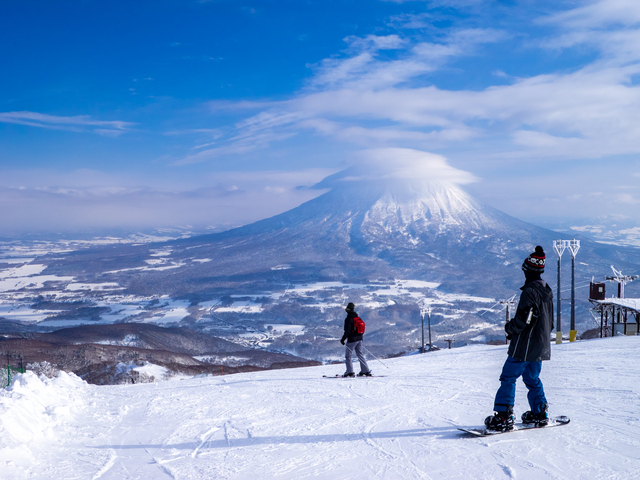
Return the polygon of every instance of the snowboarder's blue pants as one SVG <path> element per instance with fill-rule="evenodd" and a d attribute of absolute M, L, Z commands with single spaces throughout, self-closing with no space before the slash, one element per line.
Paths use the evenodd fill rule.
<path fill-rule="evenodd" d="M 354 342 L 347 342 L 346 345 L 345 359 L 346 367 L 346 373 L 354 373 L 352 362 L 352 356 L 354 349 L 360 363 L 360 370 L 362 373 L 366 373 L 370 371 L 363 353 L 362 340 Z"/>
<path fill-rule="evenodd" d="M 507 411 L 509 406 L 512 408 L 515 402 L 516 382 L 521 375 L 528 390 L 527 398 L 532 412 L 538 413 L 542 405 L 547 403 L 544 392 L 543 385 L 539 377 L 542 365 L 542 361 L 519 361 L 509 356 L 506 360 L 500 377 L 501 385 L 496 394 L 494 405 L 494 412 Z"/>

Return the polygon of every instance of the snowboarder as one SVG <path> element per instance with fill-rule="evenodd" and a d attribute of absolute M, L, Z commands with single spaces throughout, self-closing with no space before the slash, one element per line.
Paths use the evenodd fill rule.
<path fill-rule="evenodd" d="M 501 385 L 496 394 L 494 405 L 494 414 L 485 418 L 485 424 L 488 430 L 507 431 L 513 429 L 515 417 L 513 411 L 517 379 L 521 376 L 528 389 L 528 400 L 531 410 L 524 413 L 521 418 L 523 423 L 535 423 L 542 427 L 548 423 L 548 407 L 542 383 L 539 377 L 543 360 L 549 360 L 551 351 L 550 342 L 550 334 L 554 327 L 553 300 L 552 290 L 541 277 L 545 266 L 545 254 L 542 246 L 536 246 L 534 251 L 524 261 L 522 267 L 525 277 L 525 282 L 514 318 L 506 323 L 505 332 L 510 343 L 507 356 L 500 378 Z"/>
<path fill-rule="evenodd" d="M 346 350 L 345 355 L 346 371 L 342 377 L 355 377 L 352 362 L 352 356 L 354 349 L 360 363 L 360 372 L 357 376 L 372 376 L 372 373 L 368 366 L 364 356 L 362 343 L 363 339 L 364 324 L 355 311 L 355 305 L 349 302 L 345 309 L 347 313 L 344 323 L 344 333 L 340 341 L 343 346 L 346 339 Z M 356 325 L 361 324 L 361 329 Z"/>

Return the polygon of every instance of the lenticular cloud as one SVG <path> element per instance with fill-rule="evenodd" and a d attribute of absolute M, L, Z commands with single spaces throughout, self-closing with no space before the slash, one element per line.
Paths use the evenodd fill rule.
<path fill-rule="evenodd" d="M 456 168 L 449 165 L 446 158 L 440 155 L 422 151 L 404 148 L 382 148 L 360 151 L 354 158 L 354 165 L 360 179 L 369 179 L 373 180 L 388 179 L 419 180 L 457 185 L 461 185 L 474 182 L 478 179 L 470 173 Z"/>

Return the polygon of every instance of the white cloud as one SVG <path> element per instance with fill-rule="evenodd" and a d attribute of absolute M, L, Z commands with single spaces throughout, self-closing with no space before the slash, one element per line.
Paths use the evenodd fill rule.
<path fill-rule="evenodd" d="M 562 49 L 586 45 L 602 54 L 595 62 L 594 65 L 601 63 L 620 67 L 640 61 L 640 51 L 637 46 L 640 39 L 640 3 L 634 0 L 606 0 L 596 2 L 557 14 L 542 18 L 539 22 L 558 26 L 563 33 L 545 40 L 541 44 L 549 48 Z"/>
<path fill-rule="evenodd" d="M 478 179 L 468 172 L 450 166 L 445 157 L 428 152 L 402 148 L 382 148 L 378 149 L 370 149 L 358 152 L 353 157 L 353 163 L 359 167 L 359 177 L 371 180 L 391 179 L 416 180 L 460 185 L 474 183 Z"/>
<path fill-rule="evenodd" d="M 177 166 L 189 165 L 201 163 L 219 159 L 231 158 L 265 148 L 274 142 L 279 142 L 290 138 L 296 134 L 296 132 L 275 132 L 267 130 L 263 132 L 241 132 L 235 137 L 231 138 L 229 142 L 217 147 L 204 150 L 197 153 L 185 156 L 173 162 L 172 165 Z"/>
<path fill-rule="evenodd" d="M 539 21 L 543 23 L 557 23 L 567 27 L 576 29 L 595 28 L 604 28 L 619 25 L 630 26 L 640 24 L 640 4 L 635 0 L 600 0 L 590 4 L 563 12 L 551 15 Z"/>
<path fill-rule="evenodd" d="M 364 37 L 351 36 L 346 38 L 345 40 L 349 45 L 351 49 L 358 50 L 369 50 L 373 51 L 382 50 L 392 50 L 401 48 L 407 44 L 407 40 L 401 38 L 400 36 L 395 34 L 386 36 L 368 35 Z"/>
<path fill-rule="evenodd" d="M 328 58 L 315 67 L 316 73 L 310 84 L 312 88 L 343 88 L 376 89 L 391 87 L 438 69 L 450 58 L 473 54 L 476 46 L 486 43 L 496 42 L 506 37 L 504 32 L 493 29 L 458 29 L 446 35 L 441 43 L 421 42 L 415 45 L 397 35 L 380 36 L 370 35 L 361 38 L 351 37 L 345 39 L 348 43 L 347 56 Z M 398 50 L 397 58 L 386 60 L 379 58 L 378 53 L 382 50 Z"/>
<path fill-rule="evenodd" d="M 168 136 L 187 135 L 203 135 L 215 139 L 219 138 L 223 136 L 223 132 L 221 129 L 203 128 L 194 128 L 196 129 L 175 130 L 166 132 L 163 134 Z"/>
<path fill-rule="evenodd" d="M 367 128 L 355 125 L 350 126 L 324 119 L 311 119 L 300 122 L 300 126 L 312 129 L 319 133 L 332 136 L 340 140 L 362 146 L 370 146 L 374 145 L 382 147 L 394 143 L 404 143 L 409 142 L 434 147 L 443 147 L 452 141 L 463 141 L 474 137 L 478 133 L 472 128 L 450 128 L 434 130 L 430 132 L 424 132 L 399 128 L 387 127 Z"/>
<path fill-rule="evenodd" d="M 94 171 L 78 171 L 65 174 L 55 173 L 50 178 L 46 172 L 20 171 L 0 171 L 0 222 L 3 226 L 3 235 L 43 232 L 122 228 L 134 230 L 189 224 L 198 228 L 242 225 L 286 211 L 322 193 L 318 190 L 297 188 L 301 186 L 311 186 L 336 170 L 320 169 L 307 169 L 295 171 L 226 172 L 203 174 L 195 181 L 191 176 L 182 177 L 178 174 L 169 181 L 150 178 L 144 175 L 133 178 L 126 176 L 119 177 Z"/>
<path fill-rule="evenodd" d="M 401 14 L 392 16 L 388 25 L 403 29 L 424 29 L 431 28 L 434 20 L 434 15 L 430 13 L 425 12 L 418 14 Z"/>
<path fill-rule="evenodd" d="M 636 204 L 640 203 L 640 200 L 638 200 L 637 196 L 632 194 L 618 194 L 617 196 L 617 200 L 623 203 L 632 204 Z"/>
<path fill-rule="evenodd" d="M 389 88 L 381 90 L 346 88 L 303 95 L 281 106 L 296 112 L 298 118 L 307 118 L 301 125 L 329 125 L 326 121 L 339 122 L 342 128 L 324 129 L 324 133 L 332 134 L 344 140 L 349 129 L 358 128 L 360 138 L 366 128 L 371 138 L 394 140 L 408 138 L 412 135 L 387 135 L 388 130 L 414 132 L 413 138 L 419 140 L 421 134 L 431 134 L 439 130 L 457 133 L 449 137 L 448 145 L 463 139 L 501 136 L 500 150 L 504 151 L 506 147 L 519 152 L 525 146 L 530 154 L 575 158 L 640 152 L 640 144 L 636 140 L 640 134 L 640 88 L 630 82 L 631 77 L 640 72 L 640 64 L 622 68 L 594 68 L 589 66 L 570 74 L 542 75 L 518 80 L 509 85 L 492 87 L 479 91 L 449 91 L 434 87 L 412 88 Z M 389 122 L 385 129 L 362 126 L 363 120 Z M 554 150 L 560 145 L 568 146 L 560 151 Z M 439 135 L 439 140 L 447 140 L 446 135 Z"/>
<path fill-rule="evenodd" d="M 351 81 L 354 77 L 362 75 L 367 72 L 374 61 L 374 54 L 368 51 L 357 54 L 358 55 L 344 59 L 337 59 L 333 58 L 323 60 L 316 70 L 316 74 L 312 82 L 312 86 L 330 86 Z"/>
<path fill-rule="evenodd" d="M 599 56 L 574 69 L 517 78 L 502 70 L 493 70 L 497 85 L 475 90 L 447 89 L 428 84 L 423 75 L 446 68 L 451 62 L 476 54 L 484 44 L 516 40 L 521 32 L 484 28 L 453 28 L 439 30 L 430 26 L 430 41 L 425 41 L 416 33 L 405 37 L 402 28 L 415 27 L 437 14 L 431 9 L 426 14 L 398 16 L 390 22 L 401 26 L 398 34 L 347 37 L 345 50 L 313 66 L 315 74 L 307 87 L 286 101 L 242 102 L 213 102 L 207 105 L 214 112 L 223 109 L 238 112 L 245 110 L 252 114 L 234 125 L 234 131 L 211 141 L 200 141 L 193 151 L 174 163 L 178 165 L 217 161 L 265 150 L 300 133 L 312 133 L 351 147 L 400 148 L 444 152 L 455 150 L 455 160 L 466 165 L 493 163 L 513 164 L 531 159 L 552 160 L 596 159 L 609 156 L 640 153 L 640 87 L 635 83 L 640 71 L 640 28 L 635 18 L 640 18 L 640 4 L 619 0 L 593 3 L 538 20 L 557 29 L 557 35 L 549 35 L 536 47 L 570 48 L 586 44 Z"/>
<path fill-rule="evenodd" d="M 0 112 L 0 122 L 18 124 L 49 129 L 67 130 L 80 132 L 85 131 L 91 131 L 98 134 L 116 136 L 127 131 L 136 124 L 122 121 L 105 121 L 95 120 L 90 117 L 85 115 L 75 116 L 58 116 L 26 111 L 20 111 L 18 112 Z"/>

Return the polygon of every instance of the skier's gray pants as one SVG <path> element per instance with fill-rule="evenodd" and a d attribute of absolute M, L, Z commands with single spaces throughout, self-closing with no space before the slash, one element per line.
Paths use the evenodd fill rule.
<path fill-rule="evenodd" d="M 366 373 L 370 371 L 363 353 L 362 340 L 354 342 L 347 342 L 346 345 L 345 359 L 346 367 L 346 373 L 354 373 L 352 362 L 352 356 L 354 349 L 360 364 L 360 368 L 362 373 Z"/>

